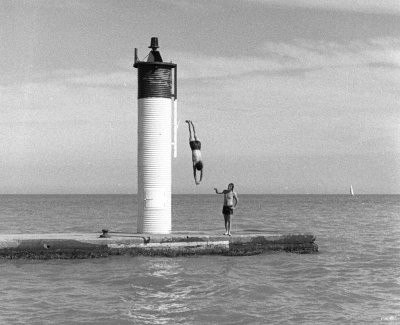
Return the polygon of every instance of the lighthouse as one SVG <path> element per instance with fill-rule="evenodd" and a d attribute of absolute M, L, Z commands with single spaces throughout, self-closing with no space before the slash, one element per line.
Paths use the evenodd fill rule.
<path fill-rule="evenodd" d="M 163 62 L 161 54 L 158 49 L 158 37 L 151 37 L 150 50 L 146 61 L 140 61 L 137 57 L 137 49 L 135 49 L 135 60 L 134 67 L 138 69 L 138 126 L 137 130 L 138 148 L 137 162 L 138 202 L 138 212 L 137 233 L 152 233 L 167 234 L 171 232 L 171 162 L 172 150 L 176 157 L 177 131 L 177 66 L 173 63 Z"/>

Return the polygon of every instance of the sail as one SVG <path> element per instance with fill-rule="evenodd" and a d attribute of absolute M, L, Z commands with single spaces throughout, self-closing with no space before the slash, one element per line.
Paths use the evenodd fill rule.
<path fill-rule="evenodd" d="M 353 196 L 354 196 L 354 193 L 352 185 L 350 187 L 350 195 Z"/>

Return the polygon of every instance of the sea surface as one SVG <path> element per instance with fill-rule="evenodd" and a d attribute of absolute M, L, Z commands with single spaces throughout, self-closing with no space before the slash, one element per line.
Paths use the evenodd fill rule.
<path fill-rule="evenodd" d="M 115 257 L 80 260 L 0 260 L 0 324 L 400 324 L 400 195 L 370 195 L 349 196 L 331 195 L 242 195 L 238 194 L 240 201 L 233 220 L 233 235 L 241 230 L 268 231 L 275 233 L 310 232 L 316 235 L 320 253 L 304 255 L 284 252 L 242 257 L 207 256 L 170 258 L 160 257 Z M 136 195 L 0 195 L 0 233 L 98 232 L 105 227 L 111 231 L 136 232 L 137 200 Z M 223 197 L 216 195 L 172 195 L 172 231 L 224 231 L 221 209 Z"/>

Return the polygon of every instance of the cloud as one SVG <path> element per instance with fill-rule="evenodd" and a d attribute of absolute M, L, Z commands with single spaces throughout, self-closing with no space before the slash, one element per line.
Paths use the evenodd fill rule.
<path fill-rule="evenodd" d="M 90 9 L 90 7 L 87 3 L 77 0 L 61 1 L 42 0 L 38 1 L 33 1 L 35 2 L 27 1 L 22 1 L 22 3 L 18 3 L 18 2 L 12 5 L 17 5 L 30 6 L 36 8 L 61 9 L 65 10 L 67 9 L 71 9 L 75 10 L 76 9 L 80 10 L 85 9 Z"/>
<path fill-rule="evenodd" d="M 267 4 L 275 4 L 280 6 L 291 7 L 296 7 L 313 8 L 325 10 L 330 10 L 347 11 L 367 13 L 377 14 L 378 13 L 400 15 L 400 2 L 397 0 L 385 0 L 381 1 L 371 0 L 351 0 L 353 1 L 345 0 L 288 0 L 284 1 L 278 0 L 250 0 L 254 1 Z"/>
<path fill-rule="evenodd" d="M 388 66 L 396 66 L 400 68 L 400 39 L 392 38 L 387 38 L 383 39 L 374 39 L 367 42 L 355 41 L 344 44 L 334 43 L 336 42 L 312 41 L 299 39 L 291 43 L 282 42 L 278 43 L 268 42 L 264 44 L 263 51 L 266 55 L 272 57 L 276 60 L 280 58 L 283 66 L 307 68 L 347 67 L 354 66 L 365 66 L 378 63 Z"/>
<path fill-rule="evenodd" d="M 157 0 L 157 2 L 162 4 L 168 7 L 175 7 L 181 11 L 191 10 L 190 11 L 196 10 L 196 11 L 202 8 L 209 6 L 211 4 L 197 1 L 177 0 L 172 1 L 168 0 Z"/>
<path fill-rule="evenodd" d="M 136 73 L 132 67 L 132 71 L 123 71 L 101 72 L 95 72 L 83 70 L 76 69 L 66 70 L 56 70 L 53 74 L 58 80 L 60 82 L 71 85 L 83 86 L 102 87 L 127 87 L 134 88 L 137 82 Z"/>
<path fill-rule="evenodd" d="M 358 153 L 400 152 L 400 145 L 392 146 L 400 136 L 400 113 L 398 109 L 400 80 L 399 71 L 400 63 L 398 59 L 400 40 L 391 39 L 373 39 L 366 42 L 352 42 L 345 44 L 330 42 L 319 42 L 301 39 L 290 42 L 267 42 L 260 48 L 259 55 L 233 58 L 207 57 L 186 53 L 184 57 L 191 57 L 191 64 L 178 63 L 179 83 L 182 106 L 186 115 L 198 122 L 200 131 L 205 126 L 208 131 L 203 137 L 211 152 L 217 152 L 228 157 L 235 151 L 238 155 L 257 157 L 292 154 L 307 155 L 328 155 Z M 212 139 L 222 139 L 226 133 L 231 134 L 230 141 L 222 146 Z M 256 146 L 261 141 L 264 145 Z"/>
<path fill-rule="evenodd" d="M 235 160 L 246 159 L 263 165 L 266 158 L 275 156 L 300 155 L 307 156 L 318 155 L 323 156 L 355 153 L 379 155 L 386 152 L 400 152 L 400 137 L 398 104 L 400 40 L 395 37 L 345 43 L 312 41 L 304 39 L 281 42 L 264 42 L 256 55 L 232 57 L 206 56 L 195 53 L 177 52 L 169 54 L 178 63 L 179 119 L 193 118 L 204 143 L 204 156 L 209 165 L 226 165 L 234 154 Z M 118 68 L 109 72 L 97 72 L 81 69 L 56 70 L 50 75 L 51 79 L 40 82 L 30 82 L 0 87 L 0 119 L 2 123 L 0 143 L 6 156 L 3 160 L 11 166 L 22 164 L 21 170 L 28 174 L 29 166 L 41 166 L 52 167 L 53 177 L 59 168 L 70 179 L 87 179 L 87 170 L 97 169 L 96 175 L 109 174 L 112 166 L 119 166 L 120 180 L 129 166 L 135 164 L 136 146 L 136 69 L 127 71 Z M 191 178 L 190 155 L 187 146 L 187 130 L 181 125 L 179 136 L 179 158 Z M 280 163 L 288 171 L 287 162 L 283 157 Z M 245 164 L 239 165 L 237 170 L 245 170 Z"/>
<path fill-rule="evenodd" d="M 102 150 L 120 150 L 124 143 L 131 138 L 135 121 L 135 97 L 132 91 L 123 87 L 114 88 L 110 87 L 94 87 L 81 83 L 71 84 L 69 81 L 51 80 L 45 82 L 32 82 L 0 87 L 0 119 L 2 126 L 0 133 L 0 142 L 5 156 L 11 152 L 28 156 L 24 159 L 46 152 L 48 147 L 62 155 L 66 155 L 68 151 L 75 152 L 80 152 Z M 120 136 L 124 137 L 115 145 L 112 140 Z M 91 78 L 91 82 L 97 78 Z"/>
<path fill-rule="evenodd" d="M 183 63 L 178 63 L 179 78 L 182 80 L 189 79 L 230 78 L 251 73 L 283 74 L 302 74 L 316 69 L 361 66 L 400 67 L 400 38 L 383 38 L 381 39 L 372 39 L 365 42 L 355 41 L 344 44 L 333 42 L 298 39 L 291 42 L 266 42 L 262 45 L 259 53 L 255 56 L 226 57 L 218 56 L 206 56 L 193 53 L 179 52 L 172 53 L 171 57 L 184 57 Z"/>

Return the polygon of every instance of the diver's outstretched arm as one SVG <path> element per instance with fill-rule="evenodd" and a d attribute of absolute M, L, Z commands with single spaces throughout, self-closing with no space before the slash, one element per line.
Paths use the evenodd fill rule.
<path fill-rule="evenodd" d="M 197 177 L 196 168 L 193 164 L 193 174 L 196 185 L 197 185 Z"/>
<path fill-rule="evenodd" d="M 193 167 L 193 171 L 195 183 L 197 185 L 199 185 L 202 179 L 203 172 L 201 169 L 200 174 L 200 179 L 198 179 L 197 171 L 194 165 Z"/>

